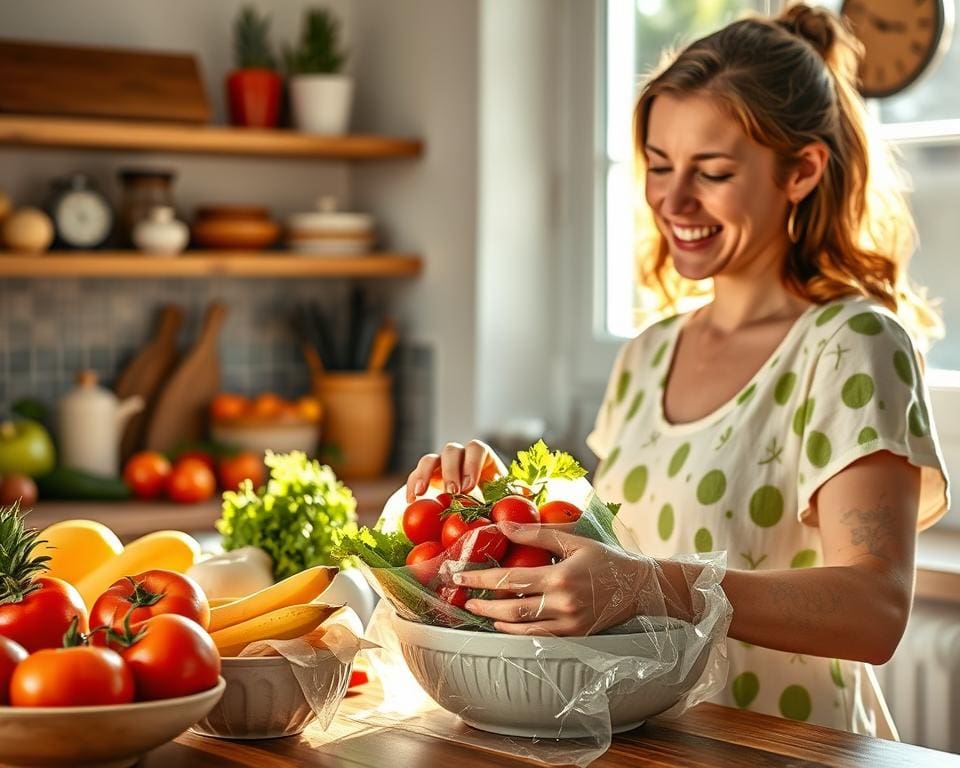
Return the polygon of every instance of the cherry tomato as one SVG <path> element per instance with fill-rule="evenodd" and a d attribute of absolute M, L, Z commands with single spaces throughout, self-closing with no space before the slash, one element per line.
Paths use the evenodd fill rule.
<path fill-rule="evenodd" d="M 222 490 L 237 490 L 244 479 L 250 479 L 255 490 L 264 484 L 266 479 L 265 466 L 262 458 L 253 452 L 242 452 L 234 455 L 222 458 L 219 463 L 219 469 L 218 476 Z"/>
<path fill-rule="evenodd" d="M 508 548 L 509 541 L 492 523 L 488 518 L 481 517 L 469 523 L 464 522 L 459 515 L 450 515 L 445 519 L 443 533 L 443 542 L 456 535 L 451 544 L 446 546 L 451 559 L 460 559 L 465 547 L 470 547 L 468 562 L 484 563 L 490 560 L 499 561 Z M 476 534 L 469 533 L 476 529 Z"/>
<path fill-rule="evenodd" d="M 74 618 L 78 617 L 78 631 L 84 633 L 88 632 L 88 614 L 82 598 L 76 588 L 67 582 L 57 578 L 41 576 L 33 581 L 40 587 L 30 592 L 20 601 L 0 605 L 0 634 L 18 643 L 31 653 L 46 648 L 59 648 L 63 646 L 63 638 Z"/>
<path fill-rule="evenodd" d="M 171 500 L 178 503 L 196 503 L 211 498 L 216 490 L 216 480 L 214 474 L 209 467 L 203 460 L 188 457 L 177 461 L 173 468 L 168 484 L 168 494 Z"/>
<path fill-rule="evenodd" d="M 444 523 L 441 515 L 445 508 L 434 499 L 422 498 L 415 501 L 408 505 L 403 515 L 402 523 L 404 532 L 413 544 L 418 544 L 429 541 L 440 541 L 441 531 Z"/>
<path fill-rule="evenodd" d="M 135 496 L 146 499 L 157 498 L 165 493 L 172 470 L 172 466 L 165 456 L 155 451 L 144 451 L 132 455 L 125 464 L 123 475 L 125 481 Z"/>
<path fill-rule="evenodd" d="M 507 553 L 500 562 L 501 567 L 510 568 L 524 568 L 550 565 L 552 561 L 552 553 L 545 549 L 538 547 L 513 543 Z"/>
<path fill-rule="evenodd" d="M 151 700 L 186 696 L 216 686 L 221 666 L 220 655 L 210 635 L 196 622 L 175 614 L 159 614 L 134 627 L 137 637 L 128 648 L 121 649 L 120 653 L 134 676 L 137 700 Z"/>
<path fill-rule="evenodd" d="M 9 705 L 10 683 L 14 671 L 17 665 L 28 657 L 28 653 L 21 645 L 6 637 L 0 636 L 0 705 Z"/>
<path fill-rule="evenodd" d="M 444 585 L 438 589 L 438 595 L 447 602 L 459 608 L 464 608 L 465 604 L 470 597 L 468 589 L 462 586 Z"/>
<path fill-rule="evenodd" d="M 130 613 L 130 624 L 135 625 L 156 615 L 168 613 L 181 615 L 196 622 L 205 629 L 209 626 L 210 612 L 208 601 L 200 586 L 191 577 L 173 571 L 157 569 L 115 581 L 95 602 L 90 612 L 90 623 L 93 628 L 108 626 L 118 632 L 122 631 L 125 617 Z M 95 632 L 91 641 L 97 645 L 106 645 L 106 632 Z"/>
<path fill-rule="evenodd" d="M 560 500 L 556 500 L 546 502 L 539 507 L 540 521 L 545 524 L 563 524 L 576 522 L 582 514 L 582 510 L 572 503 Z"/>
<path fill-rule="evenodd" d="M 82 646 L 40 650 L 32 654 L 15 668 L 10 683 L 10 699 L 13 706 L 48 707 L 125 704 L 134 701 L 134 677 L 121 656 L 111 649 Z"/>
<path fill-rule="evenodd" d="M 440 542 L 427 541 L 416 545 L 408 554 L 405 561 L 414 577 L 422 584 L 427 585 L 436 578 L 439 564 L 431 562 L 443 554 L 445 550 Z"/>
<path fill-rule="evenodd" d="M 509 495 L 498 501 L 493 505 L 490 516 L 494 522 L 508 521 L 520 524 L 527 524 L 539 522 L 540 518 L 536 505 L 525 497 L 517 495 Z"/>

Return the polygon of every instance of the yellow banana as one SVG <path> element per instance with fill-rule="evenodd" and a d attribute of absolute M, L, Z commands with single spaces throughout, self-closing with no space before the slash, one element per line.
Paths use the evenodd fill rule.
<path fill-rule="evenodd" d="M 260 640 L 274 639 L 279 640 L 294 639 L 309 633 L 333 613 L 341 607 L 316 603 L 287 606 L 210 633 L 222 657 L 236 656 L 250 643 Z"/>
<path fill-rule="evenodd" d="M 40 543 L 35 546 L 31 553 L 31 558 L 42 554 L 51 558 L 47 563 L 48 569 L 43 575 L 59 578 L 75 584 L 99 566 L 119 555 L 123 549 L 121 541 L 111 529 L 99 522 L 91 520 L 78 519 L 61 521 L 51 525 L 42 531 L 39 537 Z"/>
<path fill-rule="evenodd" d="M 122 553 L 99 566 L 75 584 L 89 610 L 98 597 L 117 580 L 126 576 L 131 576 L 153 569 L 165 569 L 183 573 L 200 558 L 200 547 L 197 541 L 187 534 L 179 531 L 167 530 L 150 533 L 126 545 Z"/>
<path fill-rule="evenodd" d="M 218 597 L 216 598 L 208 598 L 208 602 L 211 609 L 221 607 L 235 601 L 240 598 L 234 597 Z"/>
<path fill-rule="evenodd" d="M 337 567 L 316 566 L 297 573 L 277 583 L 224 605 L 212 608 L 209 630 L 212 633 L 287 606 L 308 603 L 316 598 L 327 588 L 338 571 Z"/>

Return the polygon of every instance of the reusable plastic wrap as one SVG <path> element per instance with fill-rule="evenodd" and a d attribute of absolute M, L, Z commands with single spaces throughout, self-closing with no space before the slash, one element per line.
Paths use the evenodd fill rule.
<path fill-rule="evenodd" d="M 639 552 L 628 532 L 585 480 L 550 480 L 546 485 L 547 498 L 568 500 L 584 511 L 575 523 L 550 528 L 600 543 L 618 555 L 590 570 L 591 584 L 604 603 L 593 606 L 596 628 L 605 627 L 613 616 L 629 618 L 594 634 L 572 637 L 518 635 L 495 632 L 491 621 L 450 604 L 440 594 L 458 570 L 496 566 L 491 562 L 470 563 L 471 545 L 476 545 L 481 533 L 471 533 L 443 555 L 414 567 L 361 568 L 381 598 L 365 636 L 381 648 L 366 652 L 383 685 L 383 704 L 359 717 L 371 727 L 400 727 L 545 763 L 587 765 L 608 749 L 613 733 L 634 728 L 652 715 L 676 716 L 719 691 L 726 680 L 725 636 L 733 612 L 720 586 L 726 567 L 724 553 L 695 554 L 682 562 L 689 595 L 672 595 L 655 561 Z M 388 500 L 377 527 L 386 534 L 400 530 L 406 503 L 402 487 Z M 681 604 L 693 607 L 692 622 L 671 618 Z M 511 569 L 511 590 L 522 592 L 523 570 Z"/>

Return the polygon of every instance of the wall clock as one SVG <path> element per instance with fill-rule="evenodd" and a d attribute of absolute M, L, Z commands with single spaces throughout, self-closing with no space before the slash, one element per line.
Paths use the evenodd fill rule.
<path fill-rule="evenodd" d="M 949 8 L 944 4 L 954 0 L 845 0 L 840 12 L 864 46 L 865 54 L 860 69 L 860 92 L 866 98 L 882 98 L 898 93 L 911 84 L 925 71 L 948 44 L 952 33 L 952 4 Z"/>

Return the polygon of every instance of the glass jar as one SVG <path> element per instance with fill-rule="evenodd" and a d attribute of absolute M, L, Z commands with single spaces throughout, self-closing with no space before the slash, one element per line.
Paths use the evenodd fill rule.
<path fill-rule="evenodd" d="M 123 193 L 119 221 L 119 235 L 124 245 L 128 247 L 133 245 L 132 234 L 134 226 L 140 221 L 149 217 L 151 210 L 157 207 L 175 208 L 171 189 L 176 173 L 166 170 L 129 168 L 120 170 L 118 174 L 123 187 Z"/>

